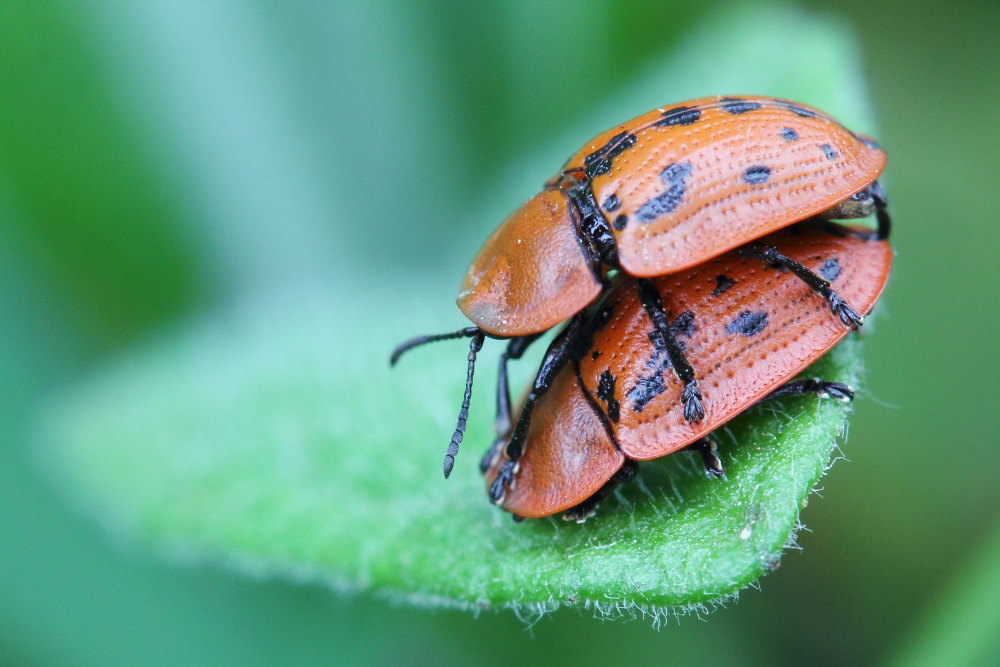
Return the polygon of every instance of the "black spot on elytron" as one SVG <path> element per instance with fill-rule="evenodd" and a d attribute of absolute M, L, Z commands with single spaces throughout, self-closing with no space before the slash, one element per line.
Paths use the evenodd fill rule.
<path fill-rule="evenodd" d="M 655 368 L 663 364 L 669 365 L 669 359 L 662 357 L 661 352 L 665 354 L 667 347 L 661 331 L 655 328 L 648 333 L 647 337 L 653 345 L 654 349 L 654 353 L 646 364 L 646 368 Z"/>
<path fill-rule="evenodd" d="M 754 165 L 746 169 L 741 177 L 748 185 L 760 185 L 765 183 L 769 180 L 771 172 L 770 168 L 764 165 Z"/>
<path fill-rule="evenodd" d="M 822 144 L 818 146 L 823 152 L 826 158 L 832 160 L 838 158 L 838 153 L 828 144 Z"/>
<path fill-rule="evenodd" d="M 603 353 L 599 350 L 593 350 L 591 354 L 591 359 L 594 360 L 598 359 L 601 355 Z"/>
<path fill-rule="evenodd" d="M 618 422 L 620 417 L 620 406 L 619 402 L 614 396 L 616 382 L 616 378 L 609 370 L 605 370 L 601 375 L 599 379 L 597 391 L 597 398 L 607 403 L 607 413 L 612 422 Z"/>
<path fill-rule="evenodd" d="M 612 224 L 615 229 L 620 231 L 624 229 L 628 222 L 628 215 L 622 214 L 615 218 Z"/>
<path fill-rule="evenodd" d="M 676 336 L 682 336 L 691 337 L 696 329 L 695 324 L 695 317 L 693 312 L 689 310 L 680 314 L 670 326 L 672 333 Z"/>
<path fill-rule="evenodd" d="M 779 135 L 787 142 L 791 142 L 799 139 L 799 135 L 794 129 L 789 127 L 784 127 Z"/>
<path fill-rule="evenodd" d="M 739 334 L 747 337 L 751 337 L 760 333 L 767 326 L 768 320 L 766 312 L 762 311 L 753 312 L 749 311 L 742 311 L 733 321 L 726 326 L 726 332 L 732 335 Z"/>
<path fill-rule="evenodd" d="M 669 186 L 664 192 L 644 203 L 636 212 L 637 219 L 641 222 L 648 223 L 660 216 L 673 212 L 682 201 L 686 186 L 686 181 L 694 169 L 691 164 L 685 163 L 672 163 L 666 166 L 660 173 L 660 179 Z"/>
<path fill-rule="evenodd" d="M 710 296 L 713 297 L 719 296 L 736 284 L 736 281 L 723 274 L 721 274 L 716 276 L 716 286 Z"/>
<path fill-rule="evenodd" d="M 778 103 L 778 106 L 785 108 L 800 117 L 811 118 L 819 118 L 820 116 L 817 112 L 807 109 L 792 103 L 782 101 Z"/>
<path fill-rule="evenodd" d="M 638 139 L 635 135 L 625 131 L 614 136 L 602 147 L 584 158 L 585 171 L 588 178 L 593 179 L 596 175 L 606 174 L 610 172 L 614 158 L 633 146 Z"/>
<path fill-rule="evenodd" d="M 627 398 L 631 401 L 634 412 L 640 412 L 657 396 L 663 393 L 666 389 L 662 373 L 658 373 L 653 375 L 645 377 L 641 377 L 637 380 L 636 384 L 627 394 Z"/>
<path fill-rule="evenodd" d="M 721 107 L 727 112 L 733 115 L 737 115 L 762 108 L 759 102 L 752 102 L 736 98 L 723 98 Z"/>
<path fill-rule="evenodd" d="M 857 140 L 864 145 L 869 148 L 877 150 L 881 150 L 880 146 L 875 140 L 865 136 L 861 135 L 854 135 Z"/>
<path fill-rule="evenodd" d="M 602 209 L 606 212 L 613 212 L 620 208 L 621 204 L 620 199 L 614 194 L 610 194 L 604 201 L 602 205 Z"/>
<path fill-rule="evenodd" d="M 689 107 L 679 106 L 663 112 L 663 119 L 653 125 L 657 127 L 683 125 L 691 125 L 695 123 L 700 119 L 701 111 L 695 108 Z"/>
<path fill-rule="evenodd" d="M 841 266 L 836 258 L 830 258 L 822 265 L 818 271 L 818 274 L 826 280 L 832 282 L 838 278 L 842 270 Z"/>

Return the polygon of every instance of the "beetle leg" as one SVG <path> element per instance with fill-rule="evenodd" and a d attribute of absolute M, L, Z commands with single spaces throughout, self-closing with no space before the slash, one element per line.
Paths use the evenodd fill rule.
<path fill-rule="evenodd" d="M 485 474 L 493 465 L 495 460 L 499 456 L 507 437 L 506 435 L 498 434 L 489 448 L 480 461 L 479 465 L 481 474 Z"/>
<path fill-rule="evenodd" d="M 783 267 L 791 271 L 814 291 L 828 302 L 833 313 L 845 326 L 854 329 L 859 328 L 863 323 L 864 318 L 830 287 L 830 283 L 806 267 L 781 253 L 777 248 L 756 243 L 750 243 L 739 249 L 742 255 L 759 259 L 768 263 Z"/>
<path fill-rule="evenodd" d="M 526 398 L 516 425 L 505 450 L 508 459 L 504 464 L 491 485 L 489 495 L 491 503 L 498 504 L 502 501 L 506 489 L 516 473 L 518 461 L 522 454 L 528 428 L 535 403 L 548 390 L 558 373 L 568 361 L 579 337 L 583 331 L 584 318 L 587 311 L 575 314 L 563 331 L 550 343 L 535 379 L 531 390 Z"/>
<path fill-rule="evenodd" d="M 582 523 L 595 514 L 596 506 L 611 493 L 616 487 L 632 478 L 638 469 L 638 462 L 631 459 L 626 459 L 622 467 L 596 493 L 579 504 L 563 512 L 562 516 L 564 520 Z"/>
<path fill-rule="evenodd" d="M 673 334 L 658 291 L 648 279 L 638 279 L 637 286 L 639 299 L 656 329 L 662 338 L 667 356 L 677 377 L 685 385 L 681 398 L 683 403 L 685 420 L 691 422 L 701 421 L 705 416 L 701 393 L 697 385 L 694 370 L 687 360 L 680 345 Z"/>
<path fill-rule="evenodd" d="M 823 398 L 830 398 L 843 403 L 850 402 L 854 397 L 854 391 L 848 386 L 841 383 L 823 381 L 818 378 L 809 378 L 790 381 L 775 390 L 757 402 L 759 404 L 791 396 L 797 396 L 811 393 Z"/>
<path fill-rule="evenodd" d="M 873 231 L 845 227 L 835 222 L 818 218 L 811 219 L 816 220 L 829 232 L 842 237 L 849 235 L 865 240 L 888 240 L 891 232 L 891 218 L 887 209 L 887 201 L 885 192 L 880 183 L 876 181 L 869 187 L 875 203 L 875 211 L 877 222 L 877 229 Z"/>
<path fill-rule="evenodd" d="M 876 206 L 876 214 L 878 225 L 877 231 L 875 237 L 878 240 L 888 240 L 891 230 L 891 220 L 887 210 L 888 203 L 886 194 L 884 189 L 877 180 L 870 187 Z"/>
<path fill-rule="evenodd" d="M 854 397 L 854 393 L 849 386 L 841 383 L 824 381 L 818 378 L 810 378 L 791 381 L 781 386 L 757 402 L 756 405 L 787 397 L 814 394 L 821 398 L 829 398 L 844 403 L 850 402 Z M 724 475 L 724 469 L 718 456 L 716 444 L 708 438 L 700 438 L 683 449 L 698 452 L 701 456 L 707 472 L 712 475 L 718 477 Z"/>
<path fill-rule="evenodd" d="M 543 334 L 538 334 L 515 337 L 510 340 L 506 349 L 500 356 L 499 361 L 497 388 L 497 412 L 494 424 L 495 440 L 480 462 L 480 470 L 483 474 L 489 469 L 504 443 L 510 435 L 512 424 L 512 414 L 508 378 L 507 362 L 511 359 L 519 360 L 528 347 Z"/>
<path fill-rule="evenodd" d="M 850 402 L 854 397 L 854 393 L 850 387 L 841 383 L 824 381 L 818 378 L 810 378 L 791 381 L 781 386 L 757 402 L 756 405 L 787 397 L 814 394 L 821 398 L 829 398 L 845 403 Z M 683 449 L 699 452 L 702 457 L 707 472 L 715 476 L 721 476 L 724 472 L 721 462 L 717 454 L 716 444 L 708 438 L 701 438 Z"/>
<path fill-rule="evenodd" d="M 724 469 L 717 453 L 717 447 L 715 442 L 708 438 L 702 438 L 684 447 L 684 450 L 693 451 L 699 453 L 705 466 L 706 472 L 716 477 L 721 477 L 724 473 Z"/>
<path fill-rule="evenodd" d="M 497 436 L 508 436 L 511 428 L 511 402 L 509 390 L 507 364 L 508 360 L 517 360 L 521 358 L 528 347 L 543 334 L 540 333 L 526 336 L 520 336 L 510 340 L 506 350 L 500 355 L 499 364 L 497 394 L 497 415 L 494 427 Z"/>

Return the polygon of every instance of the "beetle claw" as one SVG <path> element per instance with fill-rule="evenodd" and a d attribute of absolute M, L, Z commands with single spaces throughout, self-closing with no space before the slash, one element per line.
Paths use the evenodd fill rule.
<path fill-rule="evenodd" d="M 863 324 L 864 320 L 863 316 L 856 311 L 843 299 L 835 293 L 831 292 L 829 299 L 830 306 L 832 311 L 844 325 L 852 329 L 859 329 Z"/>
<path fill-rule="evenodd" d="M 515 463 L 512 461 L 507 461 L 491 484 L 489 492 L 489 498 L 491 503 L 497 505 L 502 504 L 505 498 L 507 485 L 512 481 Z"/>
<path fill-rule="evenodd" d="M 816 391 L 817 396 L 824 398 L 829 398 L 844 403 L 848 403 L 852 401 L 854 397 L 854 392 L 849 386 L 841 383 L 832 382 L 818 381 L 818 387 Z"/>
<path fill-rule="evenodd" d="M 725 470 L 717 452 L 717 446 L 713 440 L 706 438 L 702 438 L 687 446 L 685 449 L 695 451 L 700 454 L 707 473 L 715 477 L 721 477 L 725 474 Z"/>

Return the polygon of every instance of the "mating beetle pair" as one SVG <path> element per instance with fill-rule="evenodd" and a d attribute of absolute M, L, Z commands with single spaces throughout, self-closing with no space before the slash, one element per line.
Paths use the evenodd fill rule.
<path fill-rule="evenodd" d="M 696 422 L 686 419 L 678 398 L 684 387 L 670 367 L 669 353 L 640 300 L 634 278 L 621 274 L 614 278 L 606 296 L 589 311 L 578 343 L 548 391 L 538 400 L 515 476 L 499 504 L 519 517 L 540 517 L 568 510 L 567 518 L 585 519 L 607 490 L 633 473 L 636 461 L 659 458 L 688 447 L 701 452 L 708 473 L 722 475 L 722 467 L 708 434 L 760 401 L 809 392 L 848 401 L 853 395 L 847 386 L 814 379 L 791 380 L 851 331 L 830 315 L 826 305 L 790 271 L 762 263 L 752 254 L 737 249 L 685 271 L 650 280 L 670 317 L 669 327 L 698 376 L 706 418 Z M 880 295 L 890 269 L 892 254 L 888 242 L 865 240 L 862 230 L 809 221 L 767 236 L 762 241 L 790 259 L 824 276 L 860 313 L 867 313 Z M 509 460 L 502 441 L 483 461 L 487 483 L 492 483 Z"/>
<path fill-rule="evenodd" d="M 571 361 L 576 368 L 585 341 L 599 332 L 593 320 L 603 307 L 590 308 L 612 281 L 618 283 L 610 296 L 630 291 L 634 313 L 648 324 L 664 369 L 671 368 L 675 382 L 663 393 L 681 416 L 670 428 L 709 431 L 774 389 L 775 382 L 731 382 L 728 390 L 743 407 L 717 406 L 703 387 L 703 375 L 723 366 L 730 378 L 754 374 L 742 366 L 738 356 L 714 358 L 705 369 L 690 360 L 674 290 L 709 309 L 693 326 L 697 331 L 710 331 L 704 322 L 722 322 L 724 314 L 709 315 L 711 306 L 698 300 L 688 281 L 699 265 L 741 246 L 738 256 L 725 256 L 718 277 L 740 272 L 742 282 L 756 290 L 767 288 L 736 260 L 754 260 L 759 271 L 770 265 L 788 273 L 791 281 L 824 299 L 835 317 L 825 317 L 842 335 L 860 325 L 889 272 L 858 273 L 867 277 L 871 303 L 861 294 L 846 300 L 820 267 L 819 275 L 786 252 L 783 244 L 754 242 L 767 234 L 810 218 L 819 220 L 862 218 L 876 212 L 877 232 L 842 231 L 849 244 L 830 257 L 859 272 L 860 249 L 867 243 L 887 256 L 886 196 L 876 180 L 887 162 L 885 154 L 872 139 L 854 134 L 815 108 L 769 97 L 710 97 L 652 111 L 596 137 L 571 159 L 542 191 L 514 213 L 490 237 L 470 267 L 458 297 L 458 306 L 476 326 L 437 336 L 425 336 L 405 342 L 393 353 L 392 362 L 413 346 L 445 338 L 471 337 L 465 394 L 458 424 L 444 461 L 445 476 L 449 474 L 465 431 L 476 355 L 486 337 L 510 339 L 500 361 L 498 424 L 511 424 L 505 365 L 552 326 L 569 321 L 550 345 L 515 423 L 487 461 L 491 500 L 518 514 L 540 516 L 578 504 L 578 501 L 548 511 L 515 509 L 508 497 L 523 455 L 576 434 L 535 435 L 537 429 L 564 420 L 574 410 L 572 398 L 539 400 L 557 383 L 569 383 L 562 371 Z M 614 449 L 622 456 L 621 438 L 611 432 L 612 399 L 621 408 L 625 382 L 642 380 L 638 368 L 582 392 L 595 417 L 603 423 Z M 789 379 L 836 342 L 817 344 L 808 337 L 814 323 L 789 325 L 769 332 L 771 343 L 790 348 L 807 361 L 776 382 Z M 723 325 L 752 330 L 760 326 L 757 310 Z M 756 294 L 779 305 L 788 297 Z M 637 347 L 635 342 L 618 339 L 612 345 Z M 819 227 L 834 239 L 831 222 Z M 531 419 L 540 403 L 539 427 Z M 656 429 L 669 424 L 653 419 Z M 673 287 L 660 289 L 675 276 Z"/>

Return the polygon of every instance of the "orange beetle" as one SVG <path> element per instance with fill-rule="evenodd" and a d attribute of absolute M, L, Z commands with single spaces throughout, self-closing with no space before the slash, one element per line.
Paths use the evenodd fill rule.
<path fill-rule="evenodd" d="M 850 132 L 824 113 L 801 104 L 773 98 L 717 96 L 657 109 L 599 135 L 573 156 L 543 190 L 505 220 L 487 241 L 472 263 L 461 286 L 457 304 L 474 325 L 453 333 L 411 339 L 395 349 L 390 362 L 415 345 L 448 338 L 471 337 L 466 387 L 458 423 L 444 460 L 445 477 L 449 474 L 465 432 L 476 355 L 487 337 L 512 339 L 501 360 L 500 384 L 505 385 L 507 359 L 516 358 L 542 333 L 569 318 L 569 327 L 550 345 L 507 448 L 519 452 L 536 399 L 547 391 L 584 325 L 579 315 L 605 290 L 607 270 L 618 269 L 643 279 L 684 270 L 764 235 L 810 217 L 846 219 L 878 215 L 878 230 L 870 235 L 873 240 L 887 239 L 890 228 L 884 191 L 877 181 L 887 157 L 873 140 Z M 662 308 L 646 280 L 633 283 L 648 295 L 643 304 L 671 352 L 672 366 L 685 388 L 680 397 L 686 421 L 700 422 L 706 415 L 697 376 L 663 318 L 655 316 Z M 846 328 L 860 326 L 862 316 L 827 285 L 822 292 L 833 312 Z M 817 291 L 824 280 L 809 271 L 792 271 Z"/>
<path fill-rule="evenodd" d="M 630 476 L 636 461 L 655 459 L 693 445 L 702 452 L 710 473 L 723 473 L 706 435 L 764 398 L 810 392 L 847 399 L 853 395 L 845 386 L 811 379 L 786 384 L 843 338 L 849 331 L 827 315 L 824 304 L 792 272 L 758 262 L 754 247 L 733 251 L 682 272 L 651 280 L 689 362 L 698 369 L 707 418 L 696 424 L 685 419 L 677 399 L 684 385 L 669 370 L 671 355 L 640 300 L 635 279 L 623 274 L 615 278 L 605 300 L 593 309 L 570 359 L 553 381 L 550 391 L 539 399 L 517 464 L 497 445 L 482 462 L 492 500 L 519 517 L 540 517 L 571 509 L 571 518 L 584 519 L 608 485 Z M 884 289 L 893 257 L 888 242 L 864 240 L 863 232 L 814 221 L 773 234 L 762 241 L 792 261 L 820 273 L 866 314 Z M 512 478 L 497 484 L 504 470 L 512 468 Z"/>
<path fill-rule="evenodd" d="M 652 277 L 682 270 L 786 226 L 816 215 L 829 219 L 864 218 L 884 205 L 885 196 L 876 181 L 886 165 L 886 155 L 873 140 L 850 132 L 826 114 L 804 105 L 774 98 L 717 96 L 657 109 L 598 135 L 567 162 L 562 171 L 493 233 L 471 265 L 462 284 L 457 302 L 464 314 L 485 333 L 506 337 L 533 334 L 551 328 L 585 307 L 601 292 L 599 262 L 638 277 Z M 888 237 L 888 218 L 881 215 L 879 238 Z"/>

